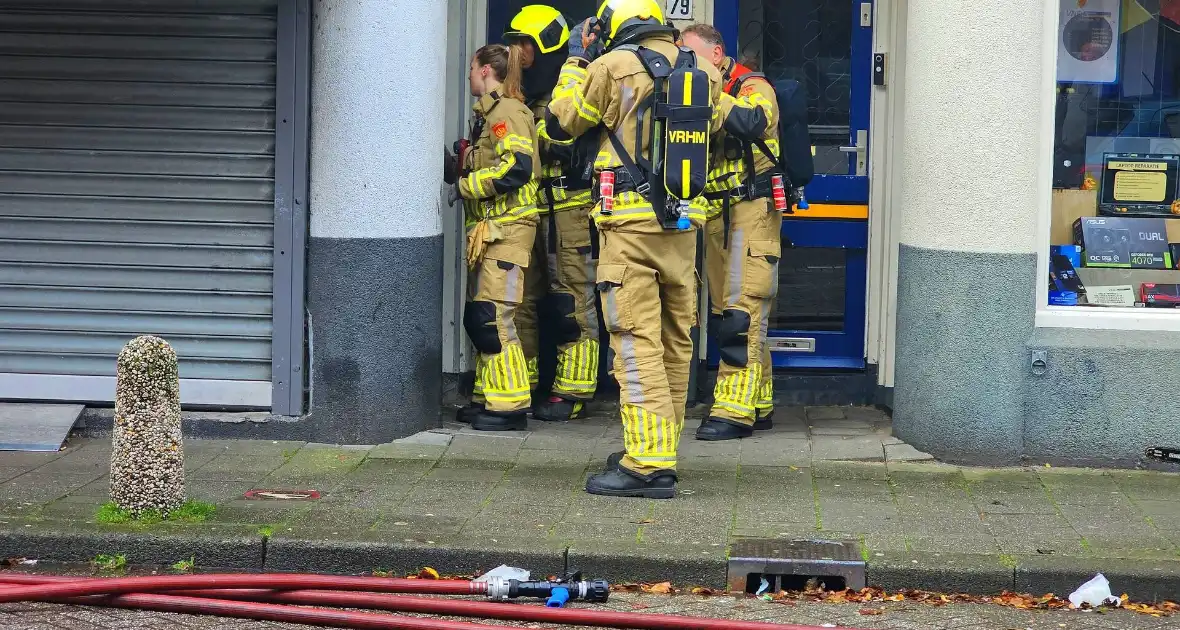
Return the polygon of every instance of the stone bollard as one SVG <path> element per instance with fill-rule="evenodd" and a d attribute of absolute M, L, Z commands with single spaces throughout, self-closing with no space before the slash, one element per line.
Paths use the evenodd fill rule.
<path fill-rule="evenodd" d="M 177 357 L 172 347 L 164 340 L 153 336 L 141 336 L 127 343 L 118 355 L 117 366 L 116 399 L 110 485 L 111 497 L 118 507 L 138 518 L 148 511 L 157 510 L 164 517 L 185 503 L 184 469 Z"/>

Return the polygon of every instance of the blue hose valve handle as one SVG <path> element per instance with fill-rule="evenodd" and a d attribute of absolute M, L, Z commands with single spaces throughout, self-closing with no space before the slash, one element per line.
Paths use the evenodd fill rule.
<path fill-rule="evenodd" d="M 809 208 L 809 205 L 806 198 L 801 189 L 800 190 L 800 197 L 797 206 L 800 210 L 805 210 Z"/>
<path fill-rule="evenodd" d="M 552 589 L 549 597 L 546 602 L 546 607 L 555 608 L 562 608 L 570 600 L 570 593 L 568 589 L 563 587 L 557 587 Z"/>

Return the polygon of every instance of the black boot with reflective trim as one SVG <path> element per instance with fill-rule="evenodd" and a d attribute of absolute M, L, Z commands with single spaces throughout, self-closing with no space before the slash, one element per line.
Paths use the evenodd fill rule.
<path fill-rule="evenodd" d="M 455 415 L 455 421 L 461 423 L 470 424 L 477 415 L 485 411 L 484 404 L 472 402 L 456 410 Z"/>
<path fill-rule="evenodd" d="M 720 441 L 738 439 L 752 436 L 754 432 L 754 427 L 739 424 L 716 417 L 710 417 L 701 424 L 695 434 L 696 440 L 711 441 Z"/>
<path fill-rule="evenodd" d="M 505 414 L 487 411 L 483 411 L 474 416 L 470 426 L 474 429 L 481 431 L 519 431 L 527 429 L 527 412 L 517 412 Z"/>
<path fill-rule="evenodd" d="M 656 499 L 670 499 L 674 497 L 677 478 L 673 471 L 661 470 L 645 477 L 624 468 L 616 469 L 589 477 L 586 486 L 586 492 L 595 495 L 618 497 L 630 497 Z"/>
<path fill-rule="evenodd" d="M 761 410 L 757 411 L 756 421 L 753 426 L 755 431 L 766 430 L 773 428 L 773 419 L 774 411 L 772 409 L 765 412 L 765 416 Z"/>
<path fill-rule="evenodd" d="M 584 406 L 582 401 L 568 400 L 554 395 L 546 401 L 536 406 L 533 413 L 534 417 L 540 420 L 550 422 L 567 422 L 579 417 Z"/>

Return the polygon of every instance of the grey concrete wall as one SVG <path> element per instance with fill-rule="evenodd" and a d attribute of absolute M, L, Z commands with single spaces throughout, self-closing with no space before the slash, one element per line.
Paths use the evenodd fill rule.
<path fill-rule="evenodd" d="M 970 253 L 921 248 L 902 244 L 899 254 L 898 318 L 895 385 L 893 400 L 895 434 L 918 448 L 959 462 L 1010 463 L 1016 461 L 1023 450 L 1026 343 L 1034 326 L 1032 306 L 1036 261 L 1033 254 Z"/>
<path fill-rule="evenodd" d="M 1142 461 L 1144 448 L 1151 446 L 1180 447 L 1180 399 L 1177 376 L 1180 365 L 1180 333 L 1043 328 L 1036 330 L 1028 342 L 1029 351 L 1042 350 L 1047 351 L 1047 370 L 1037 377 L 1027 367 L 1023 372 L 1025 403 L 1024 451 L 1027 458 L 1038 462 L 1104 465 L 1133 465 Z"/>
<path fill-rule="evenodd" d="M 324 442 L 373 444 L 408 435 L 439 423 L 441 355 L 442 249 L 440 203 L 446 69 L 446 3 L 435 0 L 319 0 L 313 4 L 311 143 L 311 228 L 307 269 L 311 371 L 310 438 Z"/>
<path fill-rule="evenodd" d="M 440 283 L 442 259 L 441 235 L 429 238 L 375 239 L 312 238 L 309 255 L 309 285 L 315 287 L 308 302 L 313 317 L 311 418 L 319 433 L 318 441 L 352 444 L 379 444 L 437 425 L 441 393 L 441 327 L 437 314 L 442 310 Z"/>

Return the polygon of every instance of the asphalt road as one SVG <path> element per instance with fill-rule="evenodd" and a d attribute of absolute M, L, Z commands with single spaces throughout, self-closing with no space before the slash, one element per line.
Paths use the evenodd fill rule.
<path fill-rule="evenodd" d="M 955 604 L 940 607 L 907 602 L 885 604 L 882 614 L 865 615 L 863 605 L 804 602 L 778 603 L 722 596 L 703 597 L 622 593 L 613 596 L 607 607 L 613 610 L 750 620 L 832 627 L 895 630 L 1168 630 L 1180 627 L 1180 617 L 1160 618 L 1124 611 L 1101 612 L 1020 610 L 993 605 Z M 306 626 L 218 618 L 32 603 L 0 604 L 0 630 L 79 630 L 127 628 L 146 629 L 230 628 L 246 630 L 310 628 Z M 545 624 L 512 624 L 505 622 L 483 621 L 488 624 L 527 628 L 553 627 Z M 872 604 L 871 609 L 883 609 L 881 604 Z"/>

